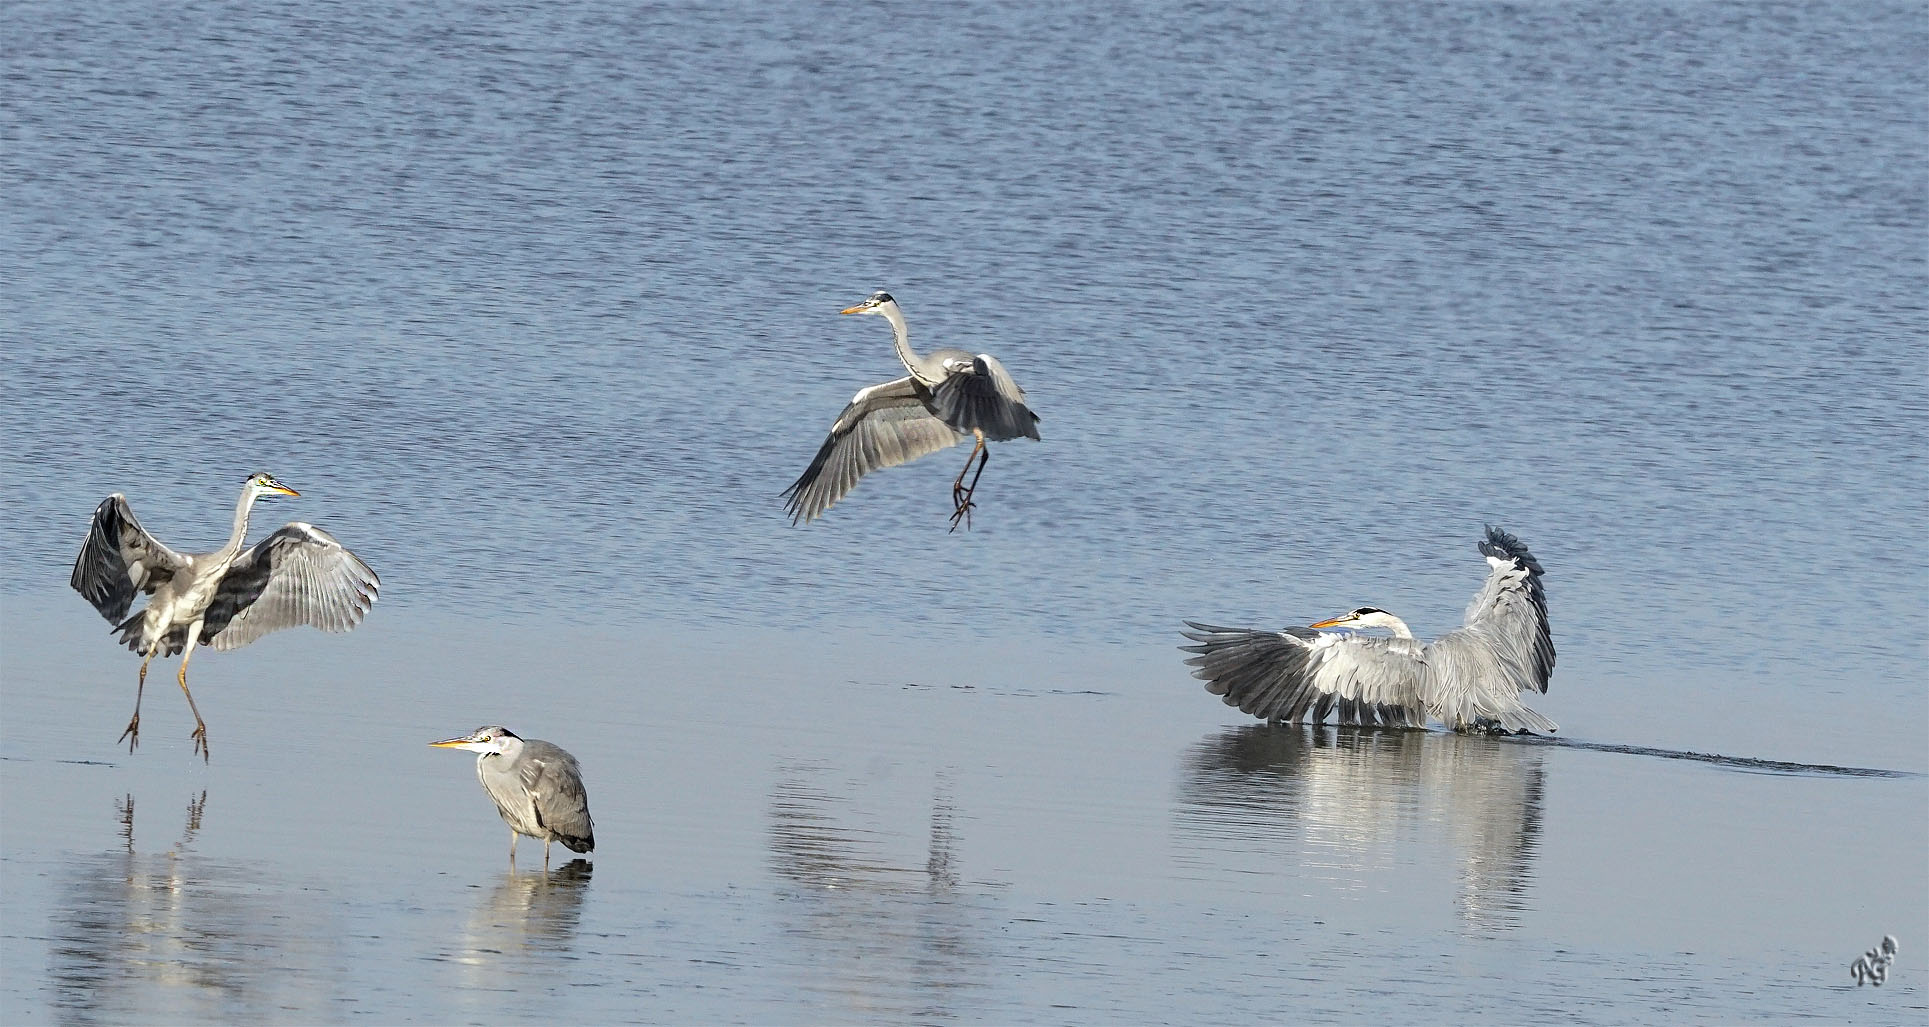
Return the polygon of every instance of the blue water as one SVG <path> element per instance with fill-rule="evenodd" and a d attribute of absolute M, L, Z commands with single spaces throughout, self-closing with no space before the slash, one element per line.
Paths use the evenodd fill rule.
<path fill-rule="evenodd" d="M 1922 779 L 1792 778 L 1624 753 L 1427 738 L 1252 737 L 1177 662 L 1179 618 L 1279 626 L 1376 604 L 1431 635 L 1453 628 L 1485 569 L 1472 547 L 1483 522 L 1514 530 L 1545 564 L 1559 668 L 1538 709 L 1593 744 L 1929 772 L 1929 489 L 1928 17 L 1919 5 L 1129 5 L 15 4 L 0 7 L 0 483 L 4 1016 L 8 1021 L 305 1019 L 1104 1022 L 1310 1019 L 1919 1021 L 1929 800 Z M 259 507 L 255 529 L 307 519 L 337 534 L 382 573 L 382 602 L 352 636 L 288 633 L 193 664 L 215 759 L 193 762 L 171 685 L 149 695 L 140 752 L 115 747 L 135 666 L 64 582 L 94 503 L 122 490 L 151 531 L 185 550 L 218 545 L 240 480 L 261 468 L 304 493 Z M 883 323 L 835 314 L 880 287 L 904 304 L 916 344 L 994 352 L 1027 389 L 1044 439 L 995 445 L 970 534 L 944 532 L 956 449 L 869 477 L 820 523 L 791 528 L 779 499 L 852 391 L 900 374 Z M 462 759 L 419 746 L 488 721 L 561 743 L 584 759 L 602 843 L 592 872 L 539 888 L 500 875 L 500 830 Z M 1882 991 L 1848 988 L 1847 962 L 1888 932 L 1904 947 Z M 442 933 L 477 917 L 517 925 L 519 946 Z M 123 882 L 183 879 L 171 920 Z M 173 823 L 205 791 L 197 830 Z"/>

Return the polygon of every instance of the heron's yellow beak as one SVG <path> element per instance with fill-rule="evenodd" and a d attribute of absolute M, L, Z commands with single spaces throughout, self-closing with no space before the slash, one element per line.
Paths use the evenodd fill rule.
<path fill-rule="evenodd" d="M 839 312 L 846 315 L 863 313 L 869 308 L 869 304 L 860 304 L 844 309 Z"/>
<path fill-rule="evenodd" d="M 473 740 L 469 736 L 465 736 L 428 743 L 433 747 L 459 747 L 467 744 Z"/>
<path fill-rule="evenodd" d="M 1318 629 L 1341 626 L 1352 621 L 1350 615 L 1318 622 L 1308 626 L 1313 629 Z"/>
<path fill-rule="evenodd" d="M 301 494 L 295 490 L 284 485 L 277 485 L 274 492 L 291 496 L 298 496 Z"/>

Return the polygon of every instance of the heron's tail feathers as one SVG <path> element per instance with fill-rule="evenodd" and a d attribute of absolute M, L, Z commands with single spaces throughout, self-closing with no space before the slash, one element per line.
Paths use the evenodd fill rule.
<path fill-rule="evenodd" d="M 119 633 L 119 643 L 134 653 L 145 655 L 143 643 L 143 622 L 145 610 L 135 613 L 110 628 L 110 633 Z M 186 646 L 186 627 L 175 626 L 162 640 L 159 656 L 169 657 L 179 654 Z"/>

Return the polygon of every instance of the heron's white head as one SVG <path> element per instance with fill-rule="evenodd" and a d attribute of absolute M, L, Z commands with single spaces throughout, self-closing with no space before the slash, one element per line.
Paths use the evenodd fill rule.
<path fill-rule="evenodd" d="M 853 314 L 883 314 L 888 307 L 895 307 L 895 301 L 887 291 L 879 290 L 859 304 L 843 309 L 840 313 L 848 315 Z"/>
<path fill-rule="evenodd" d="M 1387 612 L 1377 608 L 1361 607 L 1330 619 L 1309 625 L 1310 628 L 1319 629 L 1333 627 L 1343 627 L 1355 630 L 1369 628 L 1383 628 L 1403 632 L 1407 631 L 1405 623 Z"/>
<path fill-rule="evenodd" d="M 518 736 L 501 726 L 482 726 L 469 735 L 428 743 L 435 747 L 456 748 L 488 755 L 500 755 L 521 743 Z"/>
<path fill-rule="evenodd" d="M 274 495 L 299 496 L 298 492 L 282 483 L 273 476 L 264 472 L 253 474 L 244 485 L 256 498 Z"/>

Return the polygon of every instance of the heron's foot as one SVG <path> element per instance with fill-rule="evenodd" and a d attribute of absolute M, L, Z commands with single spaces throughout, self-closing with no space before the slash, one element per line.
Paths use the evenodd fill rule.
<path fill-rule="evenodd" d="M 952 515 L 950 531 L 955 532 L 962 522 L 968 532 L 971 528 L 970 512 L 976 505 L 971 501 L 969 493 L 963 495 L 962 502 L 958 502 Z"/>
<path fill-rule="evenodd" d="M 134 752 L 138 743 L 139 717 L 138 711 L 132 718 L 118 741 L 128 741 L 130 754 Z"/>
<path fill-rule="evenodd" d="M 197 721 L 197 727 L 191 736 L 194 742 L 194 750 L 196 754 L 202 755 L 205 763 L 209 762 L 209 750 L 204 723 Z"/>

